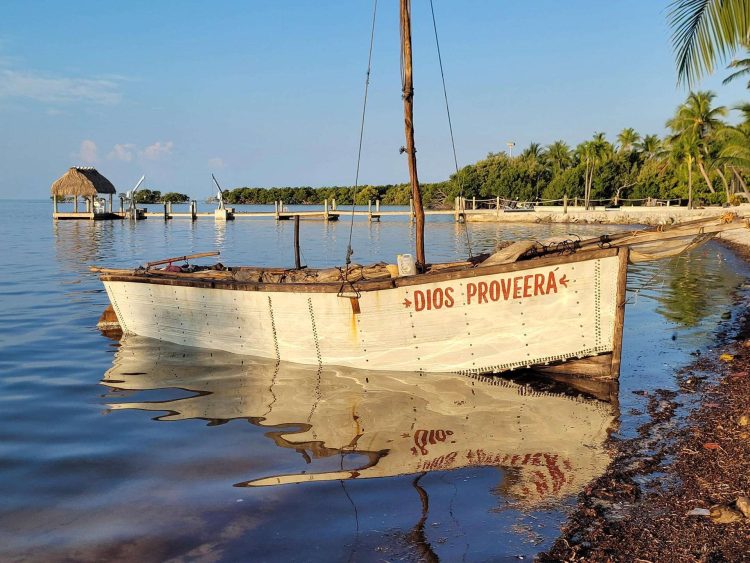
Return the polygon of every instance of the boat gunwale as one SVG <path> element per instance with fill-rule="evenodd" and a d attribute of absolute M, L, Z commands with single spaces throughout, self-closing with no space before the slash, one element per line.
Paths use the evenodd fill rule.
<path fill-rule="evenodd" d="M 423 273 L 412 276 L 385 279 L 363 280 L 352 282 L 341 281 L 331 282 L 289 282 L 277 283 L 255 282 L 189 277 L 180 277 L 179 273 L 169 276 L 162 274 L 156 275 L 124 269 L 115 274 L 113 270 L 100 273 L 100 280 L 104 282 L 121 282 L 142 283 L 211 289 L 269 292 L 328 293 L 339 293 L 343 290 L 348 296 L 351 291 L 366 292 L 386 290 L 438 282 L 472 278 L 551 266 L 559 264 L 567 264 L 616 256 L 624 249 L 620 247 L 614 247 L 591 250 L 581 250 L 572 254 L 559 255 L 490 266 L 471 266 L 456 270 Z"/>

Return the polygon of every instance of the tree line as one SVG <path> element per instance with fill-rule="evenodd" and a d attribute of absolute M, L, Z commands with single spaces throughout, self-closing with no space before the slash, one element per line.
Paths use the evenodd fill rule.
<path fill-rule="evenodd" d="M 642 135 L 632 128 L 623 129 L 612 141 L 600 132 L 572 147 L 560 139 L 546 146 L 533 142 L 515 157 L 504 152 L 490 153 L 484 159 L 465 167 L 445 181 L 421 185 L 425 206 L 435 208 L 452 207 L 456 196 L 483 199 L 498 198 L 521 201 L 561 201 L 565 196 L 587 202 L 643 201 L 649 198 L 683 200 L 689 204 L 735 204 L 750 199 L 747 184 L 750 174 L 750 102 L 731 109 L 739 113 L 739 123 L 733 126 L 726 121 L 730 108 L 715 105 L 715 93 L 706 91 L 691 92 L 666 123 L 668 133 L 663 137 L 653 134 Z M 242 187 L 225 192 L 225 202 L 232 204 L 271 204 L 277 200 L 287 204 L 318 204 L 335 199 L 339 205 L 365 204 L 378 199 L 385 205 L 408 205 L 411 187 L 404 183 L 385 185 L 363 185 L 354 190 L 346 186 L 321 187 Z"/>
<path fill-rule="evenodd" d="M 135 192 L 134 199 L 136 203 L 143 204 L 168 203 L 186 203 L 190 201 L 190 197 L 188 195 L 175 192 L 168 192 L 162 195 L 160 190 L 141 189 Z"/>

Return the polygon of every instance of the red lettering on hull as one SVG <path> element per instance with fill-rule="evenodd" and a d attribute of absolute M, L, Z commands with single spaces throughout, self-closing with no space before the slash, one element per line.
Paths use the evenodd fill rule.
<path fill-rule="evenodd" d="M 567 289 L 570 282 L 565 275 L 558 277 L 554 271 L 545 273 L 527 274 L 504 278 L 499 280 L 471 282 L 466 283 L 465 300 L 466 305 L 480 305 L 511 300 L 521 300 L 558 293 L 560 287 Z M 410 308 L 412 303 L 416 312 L 435 310 L 455 307 L 455 288 L 451 286 L 430 289 L 413 291 L 413 302 L 407 298 L 402 302 L 406 308 Z"/>

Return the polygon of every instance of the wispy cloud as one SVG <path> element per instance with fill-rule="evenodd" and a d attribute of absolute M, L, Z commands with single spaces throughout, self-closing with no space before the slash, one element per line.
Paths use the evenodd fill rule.
<path fill-rule="evenodd" d="M 109 154 L 108 152 L 107 158 L 111 160 L 118 160 L 127 162 L 131 162 L 137 149 L 135 144 L 126 143 L 124 144 L 118 144 L 114 145 L 113 149 Z"/>
<path fill-rule="evenodd" d="M 93 164 L 97 162 L 98 158 L 98 149 L 96 143 L 91 140 L 83 140 L 81 143 L 78 153 L 74 155 L 84 164 Z"/>
<path fill-rule="evenodd" d="M 150 160 L 158 160 L 171 154 L 174 144 L 172 141 L 160 142 L 158 141 L 144 148 L 140 153 L 141 156 Z"/>
<path fill-rule="evenodd" d="M 25 98 L 45 103 L 62 104 L 82 101 L 102 105 L 113 105 L 119 103 L 122 98 L 117 80 L 113 78 L 84 78 L 51 76 L 31 71 L 23 71 L 6 68 L 0 68 L 0 98 Z"/>
<path fill-rule="evenodd" d="M 119 143 L 114 145 L 112 149 L 107 155 L 107 160 L 116 160 L 124 162 L 131 162 L 137 159 L 141 161 L 145 160 L 154 161 L 160 160 L 170 155 L 174 147 L 174 143 L 170 141 L 163 142 L 157 141 L 143 148 L 139 148 L 139 146 L 133 143 Z"/>
<path fill-rule="evenodd" d="M 208 164 L 210 168 L 215 169 L 219 169 L 224 168 L 225 164 L 222 158 L 218 157 L 215 157 L 208 160 Z"/>

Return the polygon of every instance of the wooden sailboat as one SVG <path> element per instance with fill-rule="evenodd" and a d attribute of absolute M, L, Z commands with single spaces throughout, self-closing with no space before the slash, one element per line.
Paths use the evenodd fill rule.
<path fill-rule="evenodd" d="M 662 232 L 643 231 L 547 245 L 520 243 L 494 254 L 459 263 L 429 264 L 424 252 L 424 216 L 418 179 L 414 141 L 410 0 L 400 0 L 404 115 L 407 157 L 416 219 L 416 275 L 395 275 L 395 267 L 351 267 L 321 271 L 241 267 L 216 270 L 185 271 L 171 263 L 179 259 L 156 262 L 135 270 L 98 269 L 122 331 L 181 344 L 306 364 L 331 365 L 374 370 L 431 372 L 488 373 L 531 367 L 596 379 L 616 379 L 619 375 L 628 258 L 648 259 L 701 243 L 721 231 L 745 226 L 734 218 L 670 229 Z M 154 267 L 167 261 L 170 265 L 160 270 Z M 660 245 L 670 243 L 668 251 Z"/>

